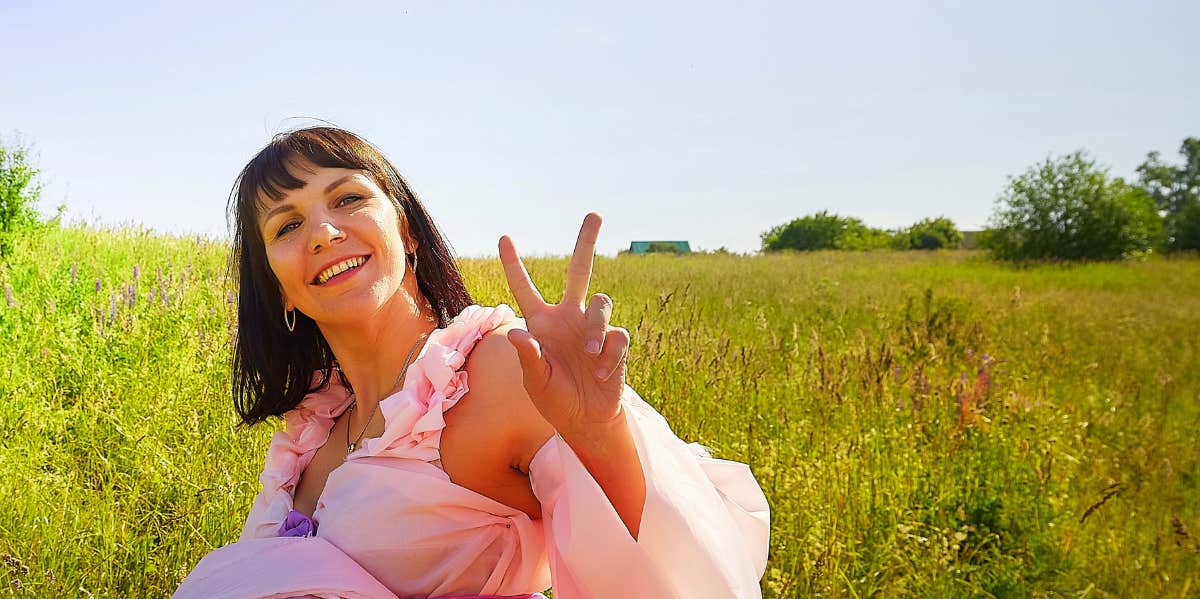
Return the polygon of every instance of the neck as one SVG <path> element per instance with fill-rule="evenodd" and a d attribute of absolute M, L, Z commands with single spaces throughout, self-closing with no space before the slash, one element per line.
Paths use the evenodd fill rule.
<path fill-rule="evenodd" d="M 374 410 L 379 401 L 395 390 L 405 360 L 415 343 L 435 328 L 438 322 L 428 302 L 420 293 L 406 293 L 402 291 L 397 293 L 376 312 L 349 323 L 340 323 L 336 326 L 323 326 L 321 330 L 339 364 L 342 375 L 353 387 L 358 408 L 364 415 Z M 413 361 L 421 350 L 417 349 L 412 355 Z"/>

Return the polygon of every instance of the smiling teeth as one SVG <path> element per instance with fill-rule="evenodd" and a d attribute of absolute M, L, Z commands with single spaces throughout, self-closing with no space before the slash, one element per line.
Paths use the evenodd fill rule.
<path fill-rule="evenodd" d="M 322 272 L 318 275 L 317 279 L 322 285 L 332 277 L 345 271 L 362 265 L 367 258 L 361 256 L 360 257 L 350 258 L 338 263 Z"/>

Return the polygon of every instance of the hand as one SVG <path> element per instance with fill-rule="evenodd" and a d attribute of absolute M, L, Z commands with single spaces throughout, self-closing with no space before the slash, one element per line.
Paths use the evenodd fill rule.
<path fill-rule="evenodd" d="M 565 438 L 587 438 L 602 434 L 621 417 L 620 397 L 624 386 L 629 335 L 625 329 L 608 327 L 613 301 L 607 296 L 599 293 L 590 297 L 585 310 L 583 301 L 588 289 L 601 218 L 597 213 L 589 213 L 584 219 L 568 269 L 561 303 L 554 305 L 546 303 L 532 282 L 510 238 L 504 235 L 499 242 L 499 250 L 508 284 L 526 321 L 527 330 L 511 329 L 507 338 L 516 349 L 523 373 L 523 383 L 527 393 L 544 418 Z"/>

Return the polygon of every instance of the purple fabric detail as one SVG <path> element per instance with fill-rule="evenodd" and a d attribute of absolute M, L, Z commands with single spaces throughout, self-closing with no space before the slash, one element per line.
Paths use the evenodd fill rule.
<path fill-rule="evenodd" d="M 523 595 L 503 596 L 489 595 L 485 596 L 481 595 L 460 595 L 439 597 L 436 599 L 547 599 L 542 593 L 533 593 L 535 594 Z"/>
<path fill-rule="evenodd" d="M 316 525 L 310 518 L 301 512 L 296 510 L 291 510 L 280 527 L 278 536 L 283 537 L 306 537 L 313 536 L 315 531 Z"/>

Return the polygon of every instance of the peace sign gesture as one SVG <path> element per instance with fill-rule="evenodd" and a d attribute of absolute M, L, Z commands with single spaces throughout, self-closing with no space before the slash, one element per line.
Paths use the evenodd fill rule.
<path fill-rule="evenodd" d="M 504 235 L 499 242 L 499 250 L 508 284 L 526 321 L 527 330 L 511 329 L 507 339 L 516 348 L 523 374 L 523 383 L 527 393 L 544 418 L 564 437 L 586 435 L 592 430 L 612 423 L 621 413 L 619 402 L 624 385 L 629 334 L 625 329 L 608 326 L 612 308 L 612 300 L 601 292 L 591 296 L 585 308 L 584 299 L 590 282 L 595 246 L 601 224 L 601 217 L 596 212 L 585 215 L 568 269 L 561 304 L 547 304 L 531 280 L 510 238 Z"/>

